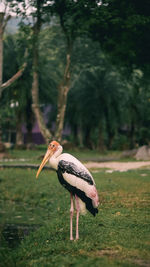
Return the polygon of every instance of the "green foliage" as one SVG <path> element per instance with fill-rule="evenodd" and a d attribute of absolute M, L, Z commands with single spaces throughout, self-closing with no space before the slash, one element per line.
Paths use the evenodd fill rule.
<path fill-rule="evenodd" d="M 41 107 L 51 104 L 51 110 L 48 116 L 48 127 L 52 126 L 56 119 L 56 108 L 57 104 L 58 87 L 63 76 L 65 63 L 66 49 L 66 41 L 74 42 L 71 61 L 71 89 L 69 94 L 67 111 L 65 121 L 71 128 L 71 133 L 68 139 L 82 146 L 101 149 L 108 148 L 120 149 L 121 147 L 132 148 L 138 145 L 149 144 L 150 133 L 149 132 L 150 104 L 149 69 L 149 35 L 147 34 L 150 22 L 149 15 L 149 2 L 145 0 L 139 3 L 136 1 L 120 1 L 116 0 L 106 1 L 89 1 L 85 0 L 77 1 L 68 0 L 51 2 L 46 1 L 28 1 L 33 8 L 33 20 L 36 20 L 37 14 L 34 8 L 40 2 L 43 27 L 39 38 L 39 95 Z M 32 21 L 26 17 L 25 9 L 26 5 L 25 1 L 19 1 L 22 5 L 22 11 L 16 2 L 12 1 L 12 8 L 23 18 L 27 19 L 20 23 L 20 30 L 14 35 L 6 35 L 4 43 L 4 81 L 8 80 L 18 69 L 24 61 L 23 55 L 26 47 L 28 48 L 28 65 L 22 77 L 9 88 L 3 92 L 3 99 L 0 112 L 1 120 L 3 117 L 3 130 L 8 127 L 7 120 L 11 121 L 11 128 L 15 126 L 14 114 L 23 114 L 23 119 L 32 129 L 33 117 L 31 108 L 32 64 Z M 12 102 L 16 104 L 10 117 L 11 110 L 10 105 Z"/>
<path fill-rule="evenodd" d="M 21 78 L 13 83 L 9 88 L 5 89 L 2 96 L 3 99 L 1 109 L 5 110 L 7 106 L 8 113 L 7 115 L 10 122 L 9 113 L 11 113 L 11 117 L 13 124 L 12 130 L 16 130 L 16 123 L 18 119 L 18 116 L 20 116 L 23 123 L 23 120 L 27 122 L 32 119 L 31 102 L 31 91 L 30 93 L 31 84 L 30 61 L 28 63 L 28 68 L 26 68 Z M 27 43 L 26 38 L 29 31 L 24 32 L 20 30 L 17 34 L 13 35 L 6 35 L 4 43 L 4 81 L 9 80 L 18 70 L 25 60 L 24 55 Z M 6 123 L 2 125 L 4 134 L 8 128 Z M 7 123 L 7 118 L 6 121 Z"/>
<path fill-rule="evenodd" d="M 125 102 L 124 84 L 121 80 L 121 76 L 118 74 L 116 69 L 111 66 L 102 52 L 100 48 L 98 43 L 93 43 L 88 39 L 84 38 L 84 41 L 81 37 L 76 44 L 73 55 L 77 55 L 75 54 L 78 53 L 78 58 L 73 57 L 73 66 L 74 70 L 73 75 L 73 84 L 69 94 L 67 113 L 66 120 L 68 120 L 70 126 L 71 124 L 72 129 L 78 130 L 80 128 L 83 134 L 84 143 L 87 145 L 86 134 L 88 134 L 93 146 L 98 147 L 100 139 L 99 132 L 102 132 L 102 134 L 106 140 L 105 141 L 107 144 L 109 138 L 114 135 L 117 127 L 118 127 L 121 120 L 121 109 Z"/>
<path fill-rule="evenodd" d="M 94 13 L 95 18 L 91 21 L 89 29 L 93 38 L 99 41 L 105 50 L 111 57 L 113 61 L 121 66 L 127 66 L 129 71 L 135 66 L 144 70 L 145 70 L 146 65 L 149 65 L 150 59 L 149 55 L 149 50 L 148 45 L 150 41 L 150 37 L 147 33 L 150 25 L 149 1 L 145 0 L 141 2 L 133 1 L 125 1 L 112 0 L 108 1 L 103 1 L 103 5 L 97 7 Z"/>
<path fill-rule="evenodd" d="M 3 71 L 3 81 L 5 82 L 9 79 L 10 79 L 13 74 L 15 74 L 16 71 L 18 67 L 17 61 L 13 59 L 16 59 L 17 55 L 15 43 L 15 39 L 14 36 L 9 34 L 10 35 L 5 35 L 4 42 L 4 53 L 3 58 L 4 56 Z M 11 61 L 11 65 L 10 63 Z"/>
<path fill-rule="evenodd" d="M 149 188 L 149 170 L 130 171 L 122 173 L 117 172 L 111 173 L 106 173 L 100 170 L 92 173 L 96 182 L 100 198 L 100 202 L 99 213 L 95 218 L 89 214 L 85 216 L 80 216 L 79 228 L 80 238 L 76 243 L 69 240 L 69 218 L 70 198 L 68 193 L 61 186 L 58 181 L 55 173 L 51 171 L 43 171 L 37 181 L 35 177 L 36 172 L 31 170 L 21 170 L 7 169 L 1 170 L 0 179 L 1 186 L 0 193 L 0 210 L 1 220 L 0 229 L 1 233 L 0 258 L 2 266 L 71 266 L 92 266 L 137 266 L 138 264 L 147 265 L 150 259 L 149 250 L 149 236 L 150 232 L 149 225 L 149 199 L 150 195 Z M 16 227 L 28 227 L 29 230 L 33 226 L 34 231 L 29 232 L 26 236 L 20 229 L 16 234 L 19 238 L 24 237 L 22 241 L 11 246 L 3 232 L 7 225 L 12 225 Z"/>
<path fill-rule="evenodd" d="M 7 131 L 9 130 L 9 131 L 14 129 L 16 125 L 16 123 L 15 112 L 13 108 L 5 102 L 2 101 L 1 104 L 0 111 L 0 115 L 1 129 L 7 129 Z M 3 131 L 2 137 L 4 141 L 7 141 L 8 139 L 7 133 L 8 135 L 8 133 L 9 132 Z"/>
<path fill-rule="evenodd" d="M 91 14 L 91 6 L 88 2 L 88 1 L 83 0 L 79 1 L 61 0 L 55 0 L 57 1 L 53 1 L 52 8 L 52 12 L 54 15 L 59 17 L 60 23 L 62 29 L 65 34 L 67 41 L 71 42 L 72 43 L 74 42 L 76 38 L 85 33 L 85 30 L 86 24 Z"/>
<path fill-rule="evenodd" d="M 57 24 L 52 26 L 44 28 L 41 32 L 40 37 L 40 44 L 39 48 L 40 60 L 40 65 L 39 69 L 40 75 L 40 100 L 47 104 L 52 103 L 50 104 L 56 105 L 57 100 L 57 92 L 58 86 L 60 82 L 64 71 L 65 59 L 65 43 L 64 38 L 60 30 L 60 28 Z"/>

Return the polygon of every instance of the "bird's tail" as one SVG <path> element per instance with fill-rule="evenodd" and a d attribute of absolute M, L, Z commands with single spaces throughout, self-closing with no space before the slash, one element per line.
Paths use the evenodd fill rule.
<path fill-rule="evenodd" d="M 85 215 L 87 212 L 85 204 L 80 198 L 78 198 L 80 210 L 80 213 L 81 215 Z"/>

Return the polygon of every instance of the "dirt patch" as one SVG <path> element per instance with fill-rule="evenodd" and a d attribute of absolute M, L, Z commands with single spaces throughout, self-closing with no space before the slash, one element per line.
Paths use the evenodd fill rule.
<path fill-rule="evenodd" d="M 126 171 L 134 169 L 136 169 L 144 167 L 150 167 L 150 161 L 142 161 L 140 162 L 99 162 L 101 163 L 97 162 L 88 162 L 84 164 L 87 168 L 105 168 L 117 171 Z"/>
<path fill-rule="evenodd" d="M 84 165 L 89 169 L 108 169 L 107 172 L 119 171 L 122 172 L 134 169 L 143 168 L 150 168 L 150 161 L 126 162 L 111 161 L 99 162 L 90 161 L 88 162 L 84 162 Z M 21 163 L 13 164 L 9 164 L 9 165 L 2 162 L 11 162 L 15 161 L 13 158 L 12 160 L 8 154 L 6 159 L 6 153 L 3 153 L 5 154 L 0 153 L 0 161 L 3 164 L 0 164 L 0 168 L 28 168 L 37 169 L 39 166 L 39 164 L 31 164 L 27 163 L 19 164 Z M 43 167 L 46 169 L 52 169 L 49 165 L 48 163 L 47 166 Z M 24 162 L 27 160 L 25 159 L 19 159 L 18 161 Z M 146 174 L 142 174 L 142 176 L 146 176 Z"/>

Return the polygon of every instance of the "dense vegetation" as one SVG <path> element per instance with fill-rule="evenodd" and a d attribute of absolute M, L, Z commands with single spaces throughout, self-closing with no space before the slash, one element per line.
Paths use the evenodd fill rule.
<path fill-rule="evenodd" d="M 38 107 L 43 111 L 50 104 L 50 109 L 46 126 L 50 133 L 49 137 L 56 137 L 61 140 L 61 124 L 69 129 L 69 134 L 64 131 L 62 137 L 78 145 L 101 150 L 108 149 L 115 149 L 132 148 L 138 145 L 148 144 L 150 139 L 149 121 L 150 115 L 150 97 L 149 74 L 150 62 L 148 45 L 149 37 L 147 30 L 150 24 L 148 4 L 147 0 L 142 1 L 140 5 L 135 1 L 103 1 L 103 5 L 96 1 L 68 1 L 53 1 L 55 5 L 49 6 L 48 1 L 30 1 L 30 5 L 34 6 L 36 11 L 32 15 L 36 22 L 34 26 L 26 20 L 18 25 L 17 31 L 12 34 L 5 32 L 4 39 L 4 53 L 3 82 L 7 81 L 18 69 L 24 61 L 24 50 L 28 47 L 28 54 L 27 65 L 22 76 L 2 92 L 0 111 L 1 125 L 4 141 L 8 141 L 8 129 L 12 131 L 16 130 L 20 140 L 22 136 L 20 132 L 22 123 L 26 125 L 28 133 L 28 142 L 32 142 L 31 133 L 33 124 L 38 115 L 33 108 L 36 104 L 33 95 L 37 94 Z M 20 11 L 20 19 L 26 15 Z M 61 117 L 61 123 L 59 116 L 64 112 L 65 118 Z M 70 56 L 70 61 L 67 62 L 66 54 Z M 37 46 L 37 54 L 33 53 Z M 37 88 L 33 87 L 37 82 Z M 15 3 L 12 9 L 16 8 Z M 37 75 L 38 79 L 34 80 Z"/>

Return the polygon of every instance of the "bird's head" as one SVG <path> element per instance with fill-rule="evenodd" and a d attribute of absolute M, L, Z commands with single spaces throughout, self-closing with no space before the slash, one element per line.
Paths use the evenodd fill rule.
<path fill-rule="evenodd" d="M 60 149 L 58 148 L 62 148 L 58 142 L 56 141 L 52 141 L 48 146 L 47 152 L 46 153 L 37 172 L 36 177 L 37 179 L 41 171 L 50 158 Z"/>

